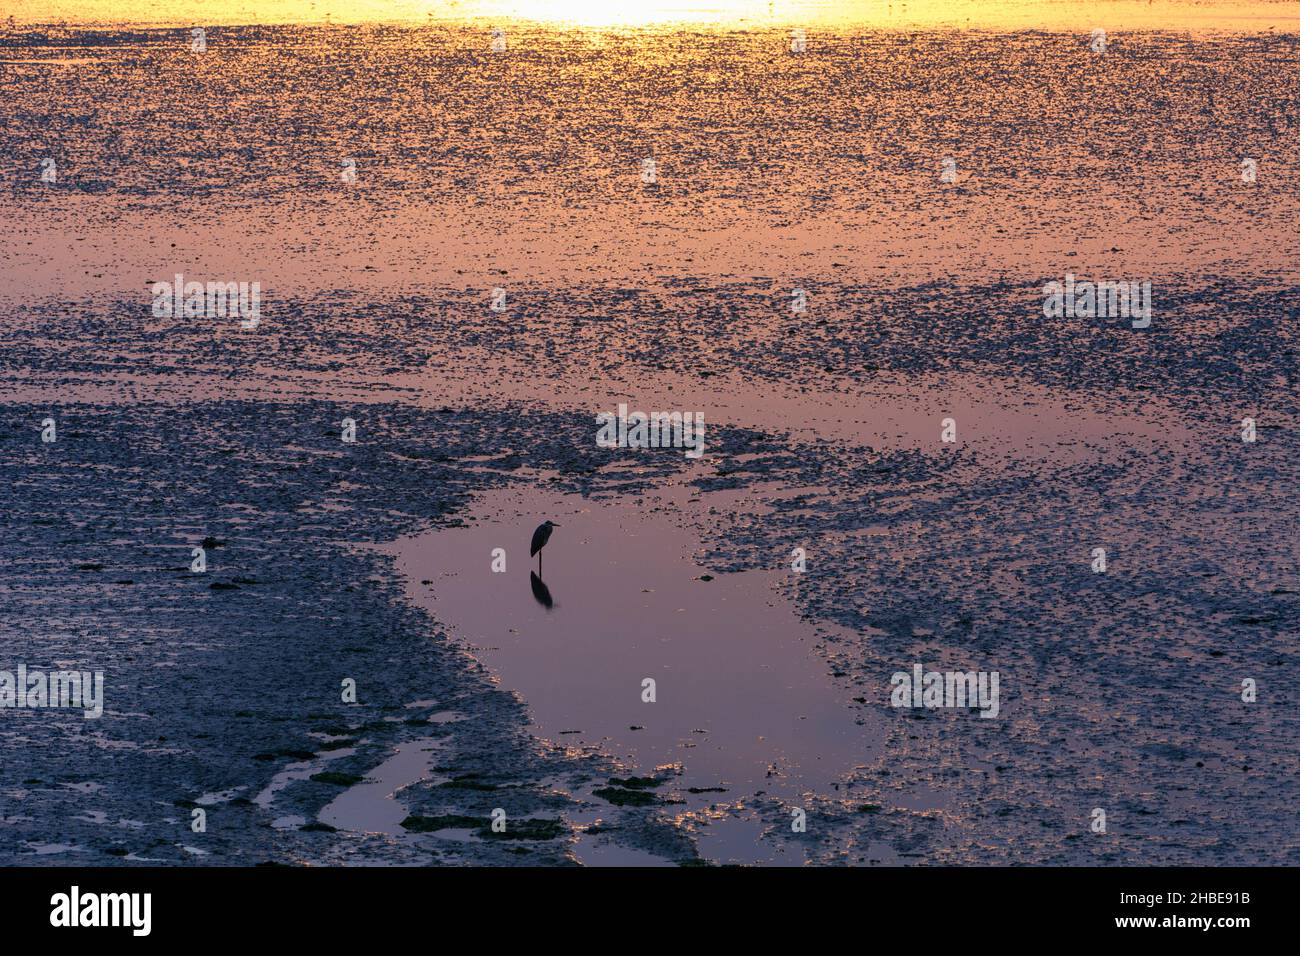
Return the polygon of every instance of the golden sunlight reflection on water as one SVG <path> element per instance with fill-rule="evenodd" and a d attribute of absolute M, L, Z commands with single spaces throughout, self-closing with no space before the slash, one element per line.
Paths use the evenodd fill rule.
<path fill-rule="evenodd" d="M 126 23 L 167 25 L 402 21 L 422 23 L 456 21 L 529 22 L 571 27 L 616 28 L 654 27 L 677 23 L 728 29 L 799 25 L 827 28 L 867 27 L 950 26 L 992 29 L 1152 29 L 1293 30 L 1300 21 L 1300 3 L 1293 0 L 1226 0 L 1212 4 L 1179 0 L 855 0 L 640 0 L 618 4 L 602 0 L 49 0 L 16 0 L 9 10 L 19 23 Z"/>

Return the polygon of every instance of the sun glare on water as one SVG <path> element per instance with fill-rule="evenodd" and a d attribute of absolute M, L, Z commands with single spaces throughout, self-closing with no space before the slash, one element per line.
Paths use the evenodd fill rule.
<path fill-rule="evenodd" d="M 707 22 L 719 24 L 769 22 L 779 13 L 789 16 L 792 6 L 804 10 L 827 6 L 826 1 L 794 3 L 771 0 L 636 0 L 632 2 L 613 0 L 466 0 L 452 7 L 459 14 L 475 17 L 513 19 L 537 22 L 599 27 L 628 27 L 677 22 Z"/>
<path fill-rule="evenodd" d="M 19 23 L 124 23 L 163 25 L 286 23 L 332 24 L 394 22 L 425 25 L 466 23 L 503 27 L 513 23 L 533 23 L 549 28 L 631 29 L 677 24 L 728 29 L 765 29 L 796 26 L 816 30 L 852 28 L 905 29 L 927 26 L 937 27 L 1019 29 L 1057 29 L 1085 35 L 1101 23 L 1111 32 L 1126 29 L 1223 28 L 1295 30 L 1300 23 L 1300 0 L 1118 0 L 695 0 L 11 0 Z"/>
<path fill-rule="evenodd" d="M 38 0 L 18 0 L 18 19 L 27 22 L 95 22 L 247 24 L 253 23 L 462 22 L 468 21 L 523 22 L 561 26 L 627 28 L 673 23 L 711 24 L 716 26 L 769 25 L 779 21 L 823 22 L 829 19 L 860 18 L 875 8 L 886 9 L 890 3 L 933 3 L 941 0 Z"/>
<path fill-rule="evenodd" d="M 904 24 L 1021 28 L 1046 27 L 1087 32 L 1099 22 L 1113 29 L 1127 28 L 1168 29 L 1171 24 L 1236 23 L 1260 30 L 1271 24 L 1296 24 L 1300 6 L 1295 0 L 1216 0 L 1209 4 L 1191 0 L 924 0 L 422 0 L 429 17 L 527 22 L 597 28 L 629 28 L 675 23 L 721 27 L 760 28 L 782 25 L 817 27 L 869 26 L 898 28 Z"/>

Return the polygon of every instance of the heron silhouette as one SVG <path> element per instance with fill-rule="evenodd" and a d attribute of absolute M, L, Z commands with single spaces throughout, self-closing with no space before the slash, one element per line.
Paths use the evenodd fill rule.
<path fill-rule="evenodd" d="M 542 559 L 540 553 L 550 539 L 553 529 L 560 526 L 552 521 L 548 520 L 536 528 L 533 534 L 530 547 L 530 556 L 538 555 L 538 573 L 540 577 L 542 567 Z"/>

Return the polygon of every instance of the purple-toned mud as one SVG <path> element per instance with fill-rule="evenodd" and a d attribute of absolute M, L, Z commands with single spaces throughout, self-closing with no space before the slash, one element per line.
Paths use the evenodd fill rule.
<path fill-rule="evenodd" d="M 796 58 L 783 32 L 515 33 L 503 59 L 472 28 L 211 28 L 206 60 L 190 55 L 186 31 L 114 30 L 0 36 L 0 483 L 0 667 L 103 669 L 105 715 L 53 709 L 0 710 L 0 857 L 5 863 L 338 864 L 1239 864 L 1300 862 L 1295 813 L 1300 560 L 1297 482 L 1298 37 L 1285 34 L 1127 33 L 1098 58 L 1078 32 L 863 31 L 822 37 Z M 175 274 L 262 284 L 262 323 L 153 315 L 150 286 Z M 598 448 L 595 416 L 619 406 L 704 413 L 706 452 Z M 891 707 L 891 676 L 914 666 L 1000 674 L 1000 712 Z M 1067 276 L 1152 282 L 1151 327 L 1114 317 L 1044 317 L 1043 284 Z M 558 521 L 535 589 L 526 544 L 543 519 Z M 641 182 L 643 158 L 656 158 L 658 182 Z"/>

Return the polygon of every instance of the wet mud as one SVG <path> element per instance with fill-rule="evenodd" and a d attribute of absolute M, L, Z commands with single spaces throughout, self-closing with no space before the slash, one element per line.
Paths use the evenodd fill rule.
<path fill-rule="evenodd" d="M 781 33 L 703 33 L 655 38 L 512 35 L 509 61 L 492 60 L 472 30 L 214 29 L 212 61 L 197 62 L 164 30 L 4 37 L 0 271 L 0 664 L 105 670 L 105 714 L 17 709 L 0 714 L 0 857 L 7 863 L 515 865 L 1296 863 L 1298 553 L 1296 260 L 1295 35 L 1127 33 L 1101 61 L 1088 55 L 1086 34 L 866 30 L 810 45 L 807 60 L 782 55 Z M 152 316 L 149 283 L 173 274 L 263 282 L 263 323 Z M 707 453 L 597 448 L 594 416 L 619 404 L 705 413 Z M 1153 322 L 1044 317 L 1042 286 L 1065 275 L 1152 280 Z M 890 707 L 891 676 L 913 666 L 1000 672 L 1000 714 Z M 545 517 L 559 522 L 535 588 L 525 545 Z M 183 135 L 154 137 L 158 101 Z M 38 181 L 45 154 L 60 156 L 58 184 Z M 639 181 L 644 156 L 658 157 L 659 183 Z M 1259 158 L 1259 181 L 1241 182 L 1241 157 Z M 338 181 L 340 158 L 358 159 L 357 182 Z M 939 183 L 942 157 L 956 158 L 957 183 Z M 507 550 L 507 571 L 490 571 L 495 541 Z M 207 572 L 189 571 L 193 547 L 206 547 Z M 642 678 L 657 678 L 658 701 L 641 702 Z"/>

